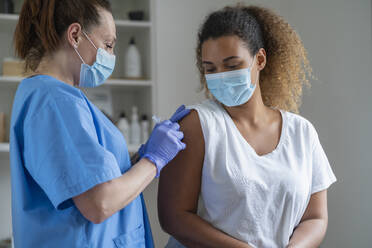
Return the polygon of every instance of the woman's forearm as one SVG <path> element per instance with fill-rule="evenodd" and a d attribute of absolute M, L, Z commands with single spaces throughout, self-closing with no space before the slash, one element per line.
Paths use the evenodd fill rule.
<path fill-rule="evenodd" d="M 186 212 L 181 212 L 176 214 L 169 219 L 174 221 L 167 221 L 166 226 L 162 227 L 186 247 L 201 248 L 216 248 L 220 247 L 241 248 L 252 248 L 249 245 L 228 235 L 217 229 L 194 213 Z"/>
<path fill-rule="evenodd" d="M 294 232 L 287 247 L 290 248 L 314 248 L 319 247 L 325 235 L 327 227 L 327 219 L 309 219 L 300 223 Z"/>
<path fill-rule="evenodd" d="M 142 159 L 137 163 L 128 171 L 121 176 L 108 182 L 101 184 L 74 198 L 75 204 L 82 214 L 89 220 L 95 223 L 100 223 L 118 211 L 122 209 L 135 199 L 151 182 L 154 178 L 156 174 L 156 166 L 146 159 Z"/>

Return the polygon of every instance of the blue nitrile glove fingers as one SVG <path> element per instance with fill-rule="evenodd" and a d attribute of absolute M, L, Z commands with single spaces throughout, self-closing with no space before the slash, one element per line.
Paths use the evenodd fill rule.
<path fill-rule="evenodd" d="M 168 122 L 167 120 L 167 124 L 175 123 L 177 124 L 174 128 L 176 129 L 174 130 L 179 130 L 180 127 L 179 126 L 177 122 L 179 121 L 191 112 L 190 111 L 189 109 L 186 109 L 185 105 L 181 105 L 172 116 Z M 140 150 L 139 148 L 138 153 L 140 157 L 140 159 L 143 158 L 144 155 L 146 150 L 147 144 L 148 143 L 141 145 Z M 154 128 L 155 129 L 159 123 L 157 123 Z"/>
<path fill-rule="evenodd" d="M 178 114 L 179 113 L 181 112 L 185 109 L 185 105 L 181 105 L 181 106 L 177 108 L 177 109 L 170 119 L 171 121 L 175 122 L 175 120 L 174 120 Z"/>
<path fill-rule="evenodd" d="M 170 127 L 174 130 L 177 131 L 181 130 L 180 129 L 180 125 L 179 124 L 175 122 L 176 123 L 172 123 Z"/>
<path fill-rule="evenodd" d="M 156 125 L 148 141 L 145 146 L 143 158 L 147 158 L 156 165 L 157 169 L 157 173 L 156 177 L 159 177 L 160 173 L 164 166 L 170 162 L 180 151 L 186 148 L 185 144 L 180 141 L 183 139 L 183 133 L 179 131 L 179 125 L 168 120 L 166 120 Z"/>
<path fill-rule="evenodd" d="M 190 113 L 190 109 L 186 109 L 185 105 L 181 105 L 172 116 L 170 119 L 170 121 L 175 122 L 177 122 L 181 120 L 187 115 Z"/>
<path fill-rule="evenodd" d="M 147 143 L 143 144 L 142 144 L 139 149 L 138 152 L 138 153 L 140 157 L 140 159 L 143 158 L 144 155 L 146 150 L 147 144 Z M 172 124 L 173 123 L 169 120 L 165 120 L 165 121 L 157 123 L 156 124 L 153 130 L 155 130 L 155 129 L 158 125 L 162 123 L 168 126 L 171 126 Z"/>

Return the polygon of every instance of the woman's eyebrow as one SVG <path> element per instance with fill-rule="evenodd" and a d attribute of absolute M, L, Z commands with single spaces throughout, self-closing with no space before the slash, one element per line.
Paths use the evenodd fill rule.
<path fill-rule="evenodd" d="M 208 61 L 204 61 L 201 63 L 206 64 L 214 64 L 212 62 Z"/>
<path fill-rule="evenodd" d="M 226 58 L 222 61 L 225 62 L 226 62 L 232 59 L 241 58 L 238 56 L 231 56 Z"/>
<path fill-rule="evenodd" d="M 229 61 L 229 60 L 241 58 L 238 56 L 231 56 L 229 57 L 228 57 L 224 59 L 223 60 L 224 63 Z M 202 64 L 214 64 L 212 62 L 208 61 L 203 61 Z"/>

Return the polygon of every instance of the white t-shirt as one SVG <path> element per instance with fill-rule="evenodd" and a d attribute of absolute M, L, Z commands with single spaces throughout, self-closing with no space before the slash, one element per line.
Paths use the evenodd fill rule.
<path fill-rule="evenodd" d="M 253 247 L 268 248 L 283 247 L 287 245 L 295 227 L 299 224 L 309 202 L 311 194 L 327 189 L 336 180 L 320 142 L 316 131 L 310 122 L 298 115 L 289 112 L 281 111 L 283 122 L 280 140 L 275 150 L 268 154 L 259 156 L 240 133 L 230 116 L 218 102 L 211 100 L 207 100 L 202 103 L 191 107 L 197 110 L 199 116 L 205 142 L 205 153 L 202 174 L 200 201 L 198 209 L 198 215 L 218 229 L 237 239 L 244 241 Z M 166 247 L 184 247 L 172 237 Z"/>

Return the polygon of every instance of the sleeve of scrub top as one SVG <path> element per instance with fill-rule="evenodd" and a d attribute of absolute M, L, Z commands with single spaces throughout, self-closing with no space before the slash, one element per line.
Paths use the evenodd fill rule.
<path fill-rule="evenodd" d="M 311 194 L 317 193 L 328 188 L 332 184 L 337 180 L 332 170 L 327 157 L 323 149 L 318 136 L 315 131 L 315 137 L 313 145 L 312 162 L 312 177 Z"/>
<path fill-rule="evenodd" d="M 46 194 L 55 208 L 60 209 L 64 209 L 74 205 L 71 198 L 85 192 L 95 186 L 121 176 L 121 172 L 114 155 L 107 150 L 100 144 L 98 140 L 94 123 L 90 110 L 85 101 L 81 99 L 62 98 L 60 99 L 53 99 L 38 111 L 37 114 L 30 119 L 25 124 L 25 167 L 33 178 Z"/>

